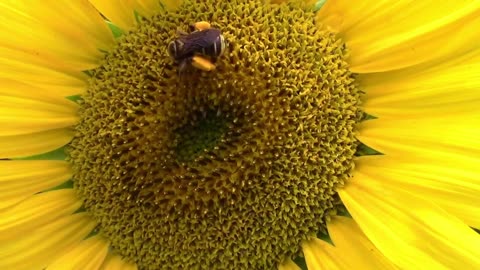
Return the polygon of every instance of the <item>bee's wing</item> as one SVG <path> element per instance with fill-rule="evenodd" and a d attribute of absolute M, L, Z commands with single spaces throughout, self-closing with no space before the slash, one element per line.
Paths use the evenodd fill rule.
<path fill-rule="evenodd" d="M 193 53 L 203 50 L 201 49 L 212 45 L 220 34 L 220 30 L 212 28 L 204 30 L 193 32 L 185 36 L 181 36 L 179 39 L 184 43 L 184 51 L 187 53 Z"/>

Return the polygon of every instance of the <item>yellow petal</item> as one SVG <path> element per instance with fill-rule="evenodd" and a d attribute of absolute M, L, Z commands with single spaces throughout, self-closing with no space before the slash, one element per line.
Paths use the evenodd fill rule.
<path fill-rule="evenodd" d="M 0 125 L 2 128 L 0 131 L 0 136 L 8 136 L 21 135 L 35 133 L 54 129 L 58 129 L 72 126 L 78 121 L 78 117 L 76 113 L 78 107 L 75 103 L 65 99 L 59 99 L 54 103 L 41 101 L 30 98 L 23 98 L 0 95 Z"/>
<path fill-rule="evenodd" d="M 379 119 L 364 122 L 360 127 L 360 134 L 356 136 L 363 142 L 385 154 L 385 157 L 371 157 L 370 159 L 378 158 L 378 167 L 385 167 L 384 171 L 378 173 L 375 177 L 383 178 L 396 179 L 395 184 L 407 189 L 414 190 L 430 199 L 452 214 L 458 217 L 471 226 L 479 227 L 479 211 L 478 207 L 479 187 L 478 176 L 480 172 L 480 158 L 478 151 L 480 144 L 478 139 L 479 129 L 479 116 L 469 117 L 458 115 L 454 115 L 441 118 L 422 119 L 418 118 L 397 120 Z"/>
<path fill-rule="evenodd" d="M 63 62 L 72 69 L 80 71 L 95 68 L 104 55 L 99 50 L 109 50 L 114 44 L 113 35 L 96 10 L 85 0 L 63 2 L 60 4 L 56 1 L 51 0 L 39 1 L 29 1 L 19 0 L 17 1 L 1 1 L 0 6 L 2 13 L 0 40 L 0 47 L 22 50 L 35 57 L 51 60 L 55 62 Z"/>
<path fill-rule="evenodd" d="M 73 137 L 73 131 L 70 129 L 56 129 L 36 133 L 8 136 L 0 136 L 0 158 L 4 158 L 25 157 L 55 150 L 69 143 Z"/>
<path fill-rule="evenodd" d="M 406 154 L 397 156 L 365 156 L 360 158 L 355 162 L 356 166 L 356 171 L 360 174 L 381 180 L 389 183 L 396 188 L 405 190 L 415 194 L 420 194 L 424 199 L 435 203 L 451 214 L 459 218 L 467 224 L 472 227 L 480 228 L 480 209 L 479 205 L 480 191 L 480 171 L 479 162 L 469 162 L 463 159 L 458 159 L 454 157 L 444 158 L 437 156 L 430 158 L 423 158 L 420 156 Z"/>
<path fill-rule="evenodd" d="M 82 203 L 77 197 L 73 189 L 63 189 L 42 193 L 32 196 L 21 202 L 9 208 L 0 211 L 0 241 L 10 238 L 18 238 L 39 227 L 46 225 L 59 218 L 71 214 L 80 207 Z"/>
<path fill-rule="evenodd" d="M 337 0 L 327 2 L 318 13 L 317 19 L 335 31 L 343 38 L 351 52 L 349 61 L 353 72 L 358 73 L 370 73 L 398 69 L 422 63 L 436 59 L 459 55 L 477 47 L 480 40 L 478 33 L 480 26 L 480 2 L 476 1 L 462 0 L 445 2 L 439 5 L 438 1 L 428 0 L 413 3 L 409 0 L 393 1 L 366 0 L 362 1 Z M 444 41 L 448 38 L 448 42 Z"/>
<path fill-rule="evenodd" d="M 110 21 L 117 26 L 124 30 L 129 30 L 134 27 L 136 23 L 134 15 L 134 9 L 135 1 L 115 0 L 89 0 L 90 3 L 94 5 L 97 10 L 102 14 Z"/>
<path fill-rule="evenodd" d="M 334 216 L 328 224 L 327 223 L 329 234 L 335 247 L 325 243 L 325 247 L 324 252 L 330 255 L 328 257 L 336 258 L 336 260 L 345 262 L 347 269 L 397 269 L 392 263 L 385 258 L 367 238 L 352 218 L 350 218 L 339 216 Z"/>
<path fill-rule="evenodd" d="M 356 222 L 372 243 L 377 247 L 380 252 L 401 269 L 480 269 L 480 236 L 460 220 L 444 211 L 436 205 L 421 198 L 408 192 L 392 188 L 390 183 L 363 175 L 355 174 L 353 179 L 343 188 L 339 189 L 338 192 L 344 204 Z"/>
<path fill-rule="evenodd" d="M 162 7 L 160 1 L 156 0 L 136 0 L 135 3 L 134 9 L 144 16 L 149 17 L 160 11 Z M 174 1 L 177 2 L 182 2 L 180 1 Z"/>
<path fill-rule="evenodd" d="M 181 0 L 162 0 L 164 1 L 153 0 L 89 0 L 98 10 L 114 24 L 124 30 L 127 31 L 131 29 L 136 25 L 135 12 L 138 12 L 142 15 L 148 17 L 160 12 L 164 8 L 171 11 L 176 9 L 184 2 Z"/>
<path fill-rule="evenodd" d="M 297 265 L 290 259 L 286 259 L 278 266 L 278 270 L 301 270 L 301 268 Z"/>
<path fill-rule="evenodd" d="M 366 93 L 366 97 L 363 106 L 368 113 L 383 118 L 426 116 L 442 116 L 452 114 L 476 112 L 480 103 L 480 91 L 476 91 L 480 88 L 480 77 L 477 72 L 480 68 L 480 48 L 463 56 L 447 61 L 440 62 L 433 66 L 429 65 L 422 65 L 407 69 L 396 71 L 372 74 L 364 74 L 359 77 L 359 81 Z"/>
<path fill-rule="evenodd" d="M 14 161 L 4 160 L 0 162 L 0 209 L 13 205 L 41 191 L 57 186 L 66 181 L 71 177 L 71 171 L 68 163 L 64 161 L 58 161 L 40 160 L 36 161 L 18 160 Z"/>
<path fill-rule="evenodd" d="M 181 0 L 161 0 L 160 2 L 164 5 L 166 9 L 171 11 L 175 10 L 180 7 L 183 3 L 185 1 Z"/>
<path fill-rule="evenodd" d="M 327 223 L 329 234 L 334 244 L 334 246 L 324 241 L 317 239 L 312 239 L 303 244 L 303 248 L 308 268 L 309 269 L 398 269 L 394 265 L 383 256 L 367 238 L 360 229 L 353 219 L 345 217 L 335 216 Z"/>
<path fill-rule="evenodd" d="M 72 106 L 72 102 L 69 101 L 64 97 L 76 94 L 79 94 L 68 91 L 70 90 L 65 91 L 66 87 L 65 88 L 61 87 L 58 88 L 52 87 L 47 88 L 48 92 L 46 89 L 10 79 L 0 78 L 0 96 L 5 96 L 21 98 L 47 102 L 54 104 L 61 105 L 61 107 L 67 107 L 67 108 Z"/>
<path fill-rule="evenodd" d="M 104 261 L 108 251 L 109 243 L 99 236 L 93 236 L 83 241 L 57 259 L 47 267 L 47 270 L 79 270 L 88 269 L 95 270 L 100 268 Z"/>
<path fill-rule="evenodd" d="M 130 263 L 121 258 L 120 256 L 109 253 L 102 266 L 100 269 L 103 270 L 136 270 L 138 269 L 136 265 L 137 264 Z"/>
<path fill-rule="evenodd" d="M 303 242 L 302 247 L 308 269 L 311 270 L 337 270 L 348 269 L 346 263 L 340 258 L 338 258 L 338 254 L 331 254 L 326 252 L 326 248 L 329 244 L 326 242 L 316 238 Z"/>
<path fill-rule="evenodd" d="M 293 6 L 304 9 L 305 10 L 311 10 L 318 1 L 319 0 L 269 0 L 267 1 L 263 1 L 264 3 L 277 4 L 282 4 L 286 3 L 293 4 Z"/>
<path fill-rule="evenodd" d="M 28 3 L 30 7 L 29 14 L 57 34 L 61 34 L 67 40 L 69 45 L 77 45 L 77 51 L 79 44 L 83 50 L 89 48 L 93 54 L 99 50 L 109 51 L 115 45 L 114 38 L 111 31 L 101 16 L 87 0 L 81 0 L 64 2 L 60 5 L 57 1 L 51 0 L 43 0 L 32 4 L 30 0 Z M 68 14 L 68 16 L 53 17 L 55 16 Z"/>
<path fill-rule="evenodd" d="M 414 118 L 388 119 L 381 118 L 362 122 L 359 126 L 359 130 L 357 138 L 367 145 L 385 154 L 394 156 L 405 155 L 416 155 L 434 157 L 435 155 L 465 158 L 479 161 L 478 149 L 480 149 L 480 140 L 478 140 L 478 134 L 480 134 L 480 114 L 475 115 L 447 115 L 436 117 L 424 117 L 421 114 Z"/>
<path fill-rule="evenodd" d="M 68 71 L 69 68 L 58 62 L 42 60 L 25 52 L 6 48 L 0 48 L 0 78 L 0 91 L 11 88 L 10 91 L 15 90 L 28 93 L 33 97 L 46 94 L 55 95 L 61 97 L 82 94 L 86 87 L 87 75 L 81 72 L 72 71 Z M 26 81 L 30 84 L 43 88 L 43 90 L 35 93 L 31 90 L 26 90 L 33 87 L 19 86 L 18 83 L 13 84 L 12 81 Z"/>
<path fill-rule="evenodd" d="M 76 246 L 91 232 L 95 225 L 92 219 L 83 213 L 67 216 L 57 220 L 48 225 L 44 226 L 25 234 L 19 238 L 6 241 L 0 241 L 0 269 L 13 269 L 17 270 L 38 269 L 44 269 L 63 252 Z"/>

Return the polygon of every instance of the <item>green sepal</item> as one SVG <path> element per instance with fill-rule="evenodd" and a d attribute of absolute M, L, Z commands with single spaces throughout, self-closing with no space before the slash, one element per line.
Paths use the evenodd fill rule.
<path fill-rule="evenodd" d="M 59 185 L 49 189 L 47 189 L 41 192 L 41 193 L 46 192 L 57 190 L 64 189 L 72 189 L 74 184 L 72 180 L 67 180 L 67 181 Z"/>
<path fill-rule="evenodd" d="M 26 157 L 18 158 L 13 158 L 13 160 L 65 160 L 66 158 L 65 148 L 64 146 L 62 147 L 57 149 L 49 152 L 37 155 L 30 156 Z"/>
<path fill-rule="evenodd" d="M 299 266 L 302 270 L 308 270 L 308 268 L 306 264 L 305 258 L 303 257 L 299 256 L 292 261 Z"/>
<path fill-rule="evenodd" d="M 313 5 L 313 10 L 314 12 L 318 12 L 321 8 L 326 2 L 328 0 L 319 0 L 319 2 L 318 0 L 314 6 Z"/>
<path fill-rule="evenodd" d="M 79 100 L 83 100 L 82 99 L 81 95 L 74 95 L 66 97 L 67 99 L 76 103 L 78 103 Z"/>
<path fill-rule="evenodd" d="M 382 153 L 362 143 L 360 143 L 357 147 L 356 151 L 355 156 L 359 156 L 374 155 L 382 155 Z"/>
<path fill-rule="evenodd" d="M 124 33 L 122 29 L 111 22 L 109 21 L 107 21 L 107 24 L 108 26 L 112 32 L 115 38 L 117 38 L 121 37 Z"/>

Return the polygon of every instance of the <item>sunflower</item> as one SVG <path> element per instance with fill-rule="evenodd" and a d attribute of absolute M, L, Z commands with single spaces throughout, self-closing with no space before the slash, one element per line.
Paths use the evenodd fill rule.
<path fill-rule="evenodd" d="M 311 1 L 210 0 L 196 1 L 117 0 L 37 1 L 1 1 L 0 86 L 1 115 L 0 159 L 0 269 L 463 269 L 480 269 L 480 215 L 480 155 L 479 151 L 480 103 L 480 1 L 349 1 L 345 0 Z M 214 72 L 192 69 L 181 75 L 166 49 L 179 30 L 187 31 L 192 22 L 207 21 L 222 32 L 228 43 L 225 54 L 218 59 Z"/>

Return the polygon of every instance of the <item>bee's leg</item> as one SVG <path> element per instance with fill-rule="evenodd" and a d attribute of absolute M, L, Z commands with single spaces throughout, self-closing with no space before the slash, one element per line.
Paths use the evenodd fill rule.
<path fill-rule="evenodd" d="M 191 24 L 190 27 L 191 31 L 200 31 L 211 28 L 211 24 L 205 21 L 201 21 Z"/>
<path fill-rule="evenodd" d="M 177 28 L 177 35 L 182 36 L 188 35 L 188 33 L 179 28 Z"/>
<path fill-rule="evenodd" d="M 189 64 L 191 64 L 192 60 L 192 58 L 187 58 L 183 60 L 179 63 L 178 71 L 179 75 L 183 75 L 186 71 L 188 68 Z"/>
<path fill-rule="evenodd" d="M 203 57 L 199 56 L 194 56 L 191 61 L 191 65 L 196 68 L 202 70 L 207 71 L 211 71 L 215 69 L 216 67 L 211 61 Z"/>

